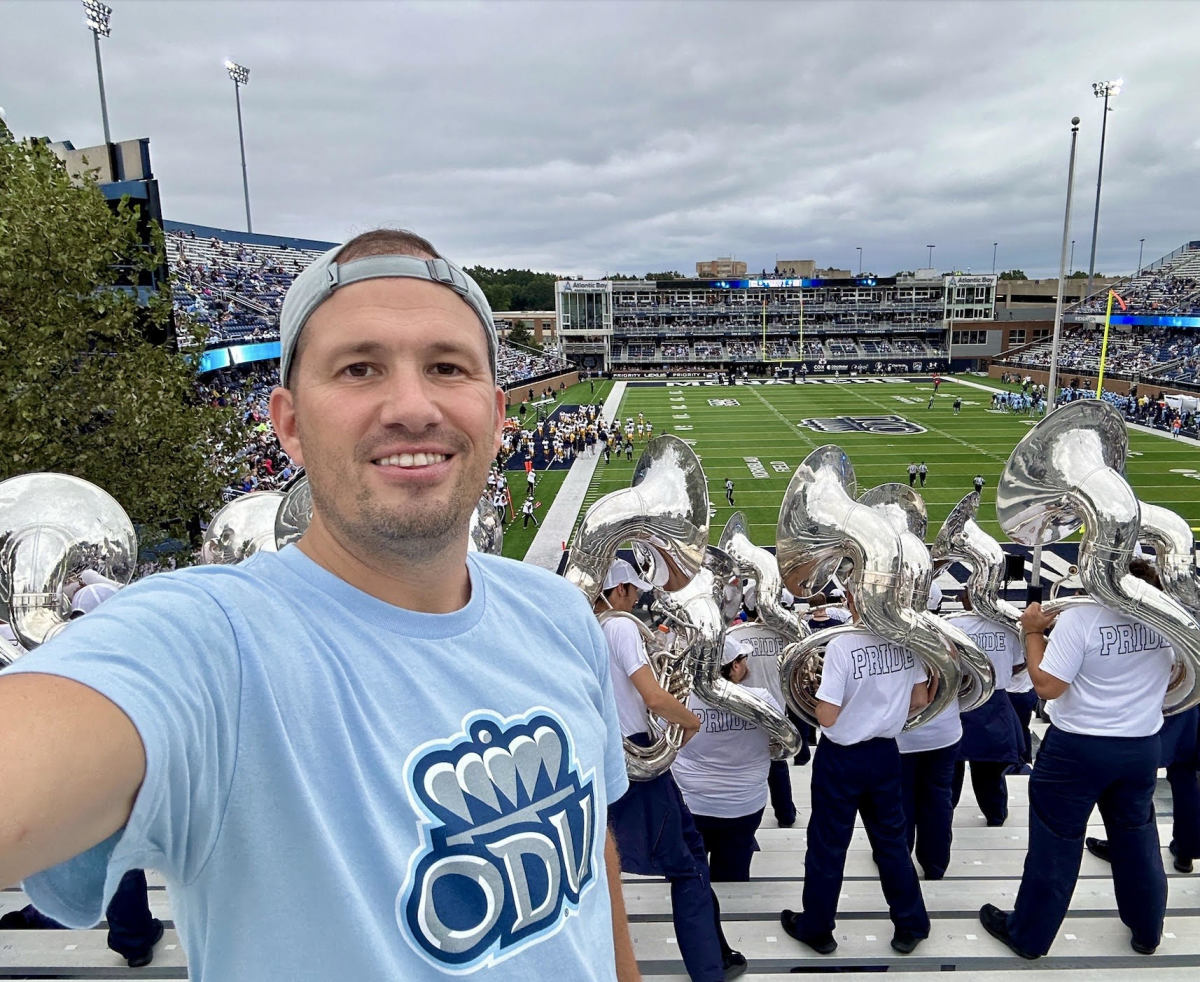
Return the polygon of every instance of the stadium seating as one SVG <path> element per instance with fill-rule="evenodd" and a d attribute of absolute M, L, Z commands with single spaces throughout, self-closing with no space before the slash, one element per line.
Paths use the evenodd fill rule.
<path fill-rule="evenodd" d="M 1183 316 L 1200 316 L 1200 242 L 1193 241 L 1140 271 L 1137 275 L 1117 283 L 1113 288 L 1129 306 L 1125 313 L 1138 315 Z M 1104 315 L 1107 304 L 1107 291 L 1103 291 L 1072 306 L 1068 311 L 1068 315 Z"/>

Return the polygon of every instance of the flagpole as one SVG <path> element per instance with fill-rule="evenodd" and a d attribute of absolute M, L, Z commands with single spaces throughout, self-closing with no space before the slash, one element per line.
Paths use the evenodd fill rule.
<path fill-rule="evenodd" d="M 1071 119 L 1071 140 L 1065 212 L 1061 250 L 1051 353 L 1046 400 L 1046 411 L 1047 415 L 1055 409 L 1057 397 L 1057 371 L 1061 337 L 1063 304 L 1072 201 L 1074 170 L 1080 118 L 1076 116 Z M 1032 567 L 1030 580 L 1031 594 L 1036 591 L 1040 599 L 1042 542 L 1038 541 L 1033 548 L 1031 563 Z"/>
<path fill-rule="evenodd" d="M 1114 296 L 1114 291 L 1110 289 L 1108 294 L 1105 323 L 1098 372 L 1096 399 L 1102 398 L 1102 388 L 1111 320 L 1111 315 Z"/>

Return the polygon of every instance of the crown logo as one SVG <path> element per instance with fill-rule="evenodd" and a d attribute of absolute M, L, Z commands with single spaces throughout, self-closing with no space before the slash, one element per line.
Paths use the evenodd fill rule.
<path fill-rule="evenodd" d="M 597 830 L 602 828 L 591 774 L 580 776 L 567 728 L 550 710 L 536 709 L 520 719 L 502 719 L 490 713 L 478 713 L 464 720 L 463 731 L 447 740 L 427 744 L 413 753 L 408 766 L 410 800 L 427 818 L 423 844 L 412 857 L 406 882 L 397 898 L 397 921 L 412 946 L 434 965 L 459 969 L 499 961 L 558 931 L 595 877 L 594 859 Z"/>

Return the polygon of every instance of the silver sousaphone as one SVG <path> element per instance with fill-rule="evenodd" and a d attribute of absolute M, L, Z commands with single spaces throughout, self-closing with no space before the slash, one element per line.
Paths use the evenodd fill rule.
<path fill-rule="evenodd" d="M 697 456 L 683 441 L 669 434 L 649 440 L 635 468 L 632 486 L 606 494 L 589 508 L 576 532 L 563 575 L 583 592 L 593 606 L 602 592 L 603 581 L 620 545 L 626 541 L 654 543 L 654 550 L 646 553 L 651 565 L 647 575 L 651 582 L 666 582 L 668 575 L 695 578 L 702 573 L 701 583 L 664 596 L 675 597 L 667 612 L 676 619 L 680 640 L 667 649 L 635 616 L 660 686 L 685 704 L 691 692 L 696 664 L 712 654 L 699 651 L 700 644 L 713 644 L 712 633 L 723 629 L 713 595 L 712 572 L 703 569 L 709 530 L 707 484 Z M 668 770 L 684 740 L 681 726 L 665 725 L 648 713 L 646 726 L 653 742 L 646 748 L 625 740 L 626 770 L 632 780 L 648 780 Z M 658 569 L 656 556 L 668 556 L 672 569 Z M 602 624 L 610 617 L 633 615 L 608 611 L 598 616 Z"/>
<path fill-rule="evenodd" d="M 936 716 L 957 697 L 962 676 L 954 643 L 905 603 L 906 579 L 914 574 L 907 568 L 899 534 L 885 517 L 869 506 L 855 501 L 856 481 L 852 464 L 842 448 L 830 444 L 812 451 L 796 469 L 785 493 L 778 522 L 776 554 L 784 584 L 796 595 L 812 594 L 837 573 L 853 593 L 858 616 L 867 629 L 914 652 L 938 683 L 933 702 L 911 716 L 905 726 L 910 729 Z M 816 695 L 823 649 L 835 637 L 859 629 L 854 624 L 816 632 L 785 650 L 782 669 L 784 692 L 793 711 L 815 722 Z"/>
<path fill-rule="evenodd" d="M 928 526 L 927 510 L 923 499 L 912 487 L 898 483 L 888 483 L 868 490 L 859 497 L 859 502 L 874 508 L 886 517 L 900 536 L 903 559 L 908 571 L 902 579 L 902 589 L 907 591 L 907 600 L 915 615 L 954 647 L 963 676 L 958 695 L 960 712 L 969 712 L 983 705 L 995 692 L 995 671 L 990 659 L 969 637 L 951 622 L 928 611 L 928 604 L 933 578 L 933 563 L 924 541 Z"/>
<path fill-rule="evenodd" d="M 69 607 L 63 591 L 67 581 L 89 568 L 123 586 L 129 582 L 135 570 L 137 547 L 133 526 L 123 508 L 106 492 L 81 478 L 55 473 L 31 473 L 0 481 L 0 620 L 8 621 L 22 649 L 33 649 L 51 638 L 66 626 Z"/>
<path fill-rule="evenodd" d="M 1129 564 L 1144 525 L 1140 503 L 1122 472 L 1128 449 L 1128 435 L 1124 419 L 1114 407 L 1100 400 L 1086 399 L 1068 403 L 1039 421 L 1014 448 L 997 485 L 997 518 L 1002 528 L 1014 541 L 1028 546 L 1058 541 L 1083 528 L 1078 562 L 1080 579 L 1087 596 L 1052 600 L 1043 607 L 1049 614 L 1093 601 L 1137 619 L 1161 633 L 1174 649 L 1177 669 L 1167 690 L 1164 713 L 1179 713 L 1200 703 L 1200 624 L 1178 600 L 1129 573 Z"/>

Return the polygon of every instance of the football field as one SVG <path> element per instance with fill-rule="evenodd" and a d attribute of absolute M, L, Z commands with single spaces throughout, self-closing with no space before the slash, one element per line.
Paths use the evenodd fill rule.
<path fill-rule="evenodd" d="M 711 518 L 713 542 L 734 510 L 745 512 L 755 544 L 773 547 L 781 499 L 795 467 L 813 448 L 833 442 L 845 450 L 854 465 L 859 493 L 884 482 L 908 482 L 908 464 L 925 462 L 929 470 L 925 488 L 917 487 L 929 510 L 929 542 L 933 539 L 950 509 L 973 488 L 972 479 L 978 472 L 985 480 L 979 519 L 983 528 L 1003 542 L 1008 540 L 995 521 L 995 486 L 1011 451 L 1035 420 L 1029 417 L 990 410 L 990 392 L 946 379 L 928 407 L 933 390 L 931 381 L 867 380 L 791 385 L 629 384 L 620 408 L 621 419 L 643 412 L 657 434 L 670 433 L 691 442 L 703 465 L 715 514 Z M 1194 529 L 1200 527 L 1200 448 L 1180 440 L 1131 430 L 1127 477 L 1142 500 L 1170 508 L 1185 517 Z M 610 465 L 599 464 L 585 500 L 585 507 L 607 492 L 629 485 L 635 463 L 614 457 Z M 734 507 L 726 504 L 724 479 L 734 481 Z M 956 396 L 963 402 L 959 416 L 952 411 Z M 636 444 L 634 460 L 643 446 Z"/>

